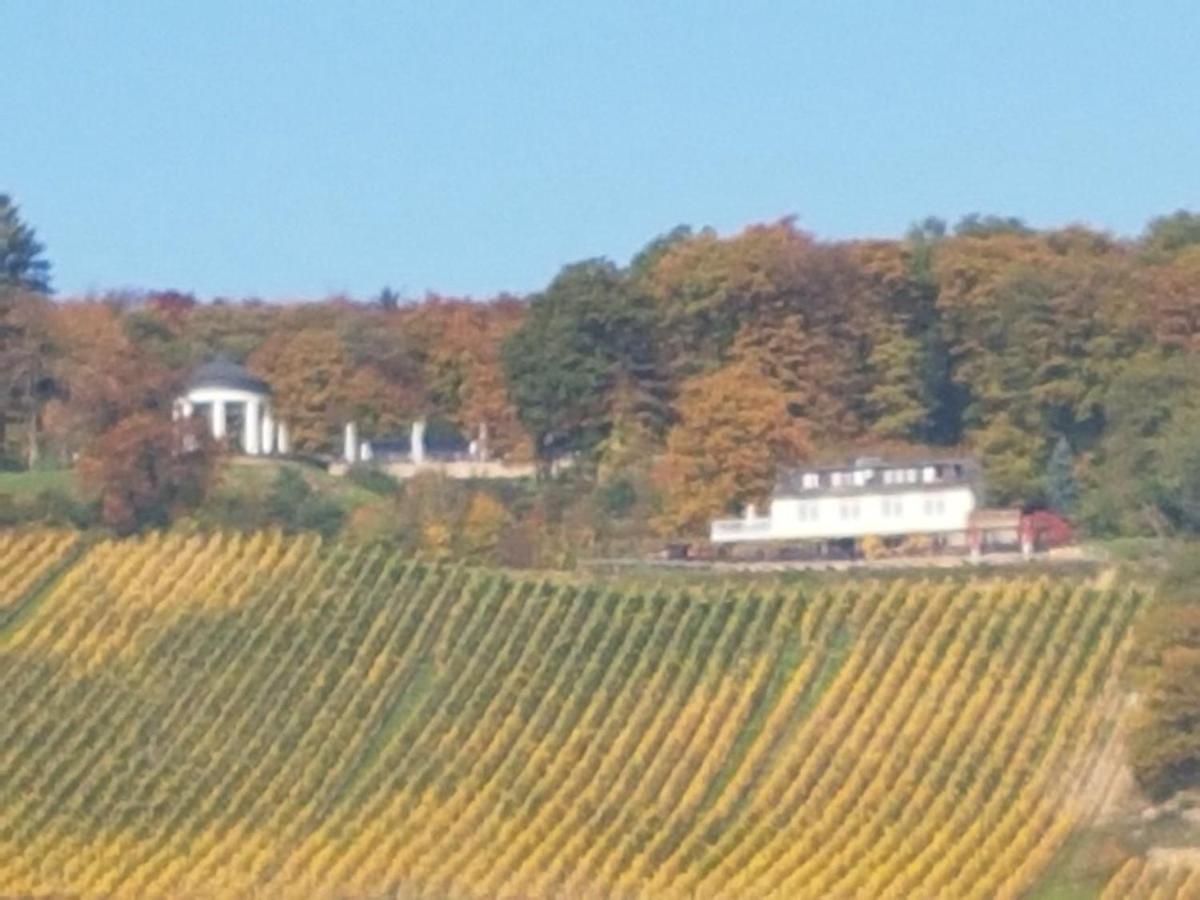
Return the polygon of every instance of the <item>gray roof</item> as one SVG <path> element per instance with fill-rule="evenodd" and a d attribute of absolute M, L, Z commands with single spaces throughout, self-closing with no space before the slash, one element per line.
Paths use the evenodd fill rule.
<path fill-rule="evenodd" d="M 966 485 L 978 491 L 981 487 L 981 477 L 978 463 L 971 458 L 961 457 L 937 458 L 915 457 L 910 459 L 888 459 L 872 458 L 849 461 L 839 465 L 815 465 L 784 469 L 779 474 L 771 496 L 778 498 L 835 496 L 941 490 L 951 486 Z M 940 475 L 936 481 L 928 482 L 919 479 L 916 483 L 885 484 L 882 474 L 883 470 L 915 469 L 920 473 L 927 467 L 935 467 Z M 834 487 L 832 483 L 832 472 L 852 472 L 858 469 L 872 469 L 874 474 L 863 485 L 845 484 Z M 803 487 L 804 474 L 816 474 L 819 481 L 817 487 Z"/>
<path fill-rule="evenodd" d="M 243 366 L 225 357 L 218 357 L 199 366 L 192 374 L 187 383 L 187 389 L 214 387 L 238 389 L 263 394 L 270 394 L 270 389 L 266 382 L 251 373 Z"/>

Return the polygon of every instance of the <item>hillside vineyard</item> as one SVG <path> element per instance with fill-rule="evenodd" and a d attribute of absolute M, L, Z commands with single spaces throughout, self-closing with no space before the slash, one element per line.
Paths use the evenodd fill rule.
<path fill-rule="evenodd" d="M 1116 682 L 1139 597 L 1132 591 L 1065 579 L 844 582 L 819 591 L 636 589 L 415 563 L 382 552 L 275 535 L 157 536 L 80 548 L 69 535 L 0 536 L 0 680 L 0 894 L 144 897 L 587 896 L 1012 897 L 1035 882 L 1093 801 L 1119 703 Z"/>

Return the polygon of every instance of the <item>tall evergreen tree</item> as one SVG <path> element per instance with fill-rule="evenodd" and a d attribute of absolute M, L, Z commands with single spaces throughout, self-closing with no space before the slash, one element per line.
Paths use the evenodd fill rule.
<path fill-rule="evenodd" d="M 1074 471 L 1074 463 L 1071 448 L 1065 436 L 1059 436 L 1048 462 L 1046 472 L 1046 494 L 1051 506 L 1062 513 L 1071 514 L 1077 509 L 1079 498 L 1079 490 Z"/>
<path fill-rule="evenodd" d="M 50 289 L 50 263 L 43 257 L 44 247 L 37 239 L 35 230 L 21 220 L 19 208 L 7 194 L 0 193 L 0 291 L 7 288 L 43 293 L 48 293 Z"/>

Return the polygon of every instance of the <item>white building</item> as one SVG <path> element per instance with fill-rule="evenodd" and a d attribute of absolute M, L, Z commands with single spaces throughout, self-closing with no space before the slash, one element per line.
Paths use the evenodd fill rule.
<path fill-rule="evenodd" d="M 846 465 L 799 468 L 782 472 L 771 499 L 767 514 L 760 517 L 752 506 L 742 518 L 712 521 L 710 537 L 714 543 L 769 541 L 826 541 L 861 538 L 866 536 L 891 537 L 914 535 L 965 536 L 971 526 L 971 515 L 982 500 L 978 469 L 971 461 L 962 459 L 891 462 L 875 459 L 860 459 Z"/>
<path fill-rule="evenodd" d="M 199 367 L 188 381 L 184 394 L 175 401 L 173 413 L 176 419 L 198 417 L 207 422 L 210 433 L 216 440 L 225 442 L 232 451 L 252 456 L 290 453 L 290 438 L 286 424 L 277 420 L 272 408 L 269 386 L 240 365 L 224 358 L 219 358 Z"/>

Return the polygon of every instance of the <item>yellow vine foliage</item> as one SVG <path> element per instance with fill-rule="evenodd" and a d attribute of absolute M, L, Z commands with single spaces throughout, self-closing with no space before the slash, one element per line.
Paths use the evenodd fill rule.
<path fill-rule="evenodd" d="M 0 632 L 0 895 L 102 897 L 600 897 L 1018 897 L 1037 883 L 1086 811 L 1088 779 L 1120 704 L 1118 685 L 1139 592 L 1072 578 L 833 581 L 821 589 L 742 586 L 719 593 L 574 582 L 391 557 L 382 548 L 276 535 L 158 535 L 82 548 L 69 533 L 0 533 L 0 610 L 12 610 Z M 1106 896 L 1195 896 L 1200 879 L 1192 870 L 1133 860 L 1115 874 Z"/>

